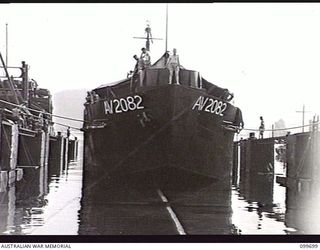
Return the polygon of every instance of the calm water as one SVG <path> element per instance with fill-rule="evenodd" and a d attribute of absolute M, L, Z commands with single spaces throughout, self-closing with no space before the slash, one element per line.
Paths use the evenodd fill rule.
<path fill-rule="evenodd" d="M 92 194 L 96 197 L 104 197 L 104 199 L 93 199 L 89 197 L 91 193 L 82 194 L 82 164 L 81 160 L 77 163 L 73 162 L 63 167 L 51 162 L 48 171 L 42 170 L 30 170 L 25 172 L 24 179 L 5 192 L 0 192 L 0 234 L 7 235 L 61 235 L 93 234 L 97 235 L 110 234 L 144 234 L 180 234 L 166 203 L 162 202 L 159 190 L 134 190 L 126 188 L 114 190 L 107 190 Z M 195 192 L 187 192 L 178 195 L 168 191 L 164 191 L 164 196 L 170 200 L 170 207 L 183 227 L 185 234 L 320 234 L 320 229 L 318 224 L 319 218 L 316 208 L 318 204 L 306 205 L 306 194 L 302 193 L 298 194 L 276 183 L 274 175 L 262 175 L 240 177 L 229 193 L 218 193 L 209 187 Z M 283 164 L 276 161 L 275 172 L 279 175 L 283 173 Z"/>

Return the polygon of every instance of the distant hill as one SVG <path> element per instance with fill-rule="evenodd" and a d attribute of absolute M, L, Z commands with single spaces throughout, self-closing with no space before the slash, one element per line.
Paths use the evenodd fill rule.
<path fill-rule="evenodd" d="M 79 119 L 83 120 L 83 115 L 84 105 L 87 89 L 74 89 L 72 90 L 66 90 L 59 92 L 53 94 L 53 114 L 58 115 Z M 63 119 L 54 117 L 53 121 L 55 122 L 55 131 L 66 131 L 67 127 L 59 125 L 58 123 L 66 124 L 73 127 L 80 128 L 82 127 L 82 123 Z M 77 131 L 71 129 L 71 131 Z"/>

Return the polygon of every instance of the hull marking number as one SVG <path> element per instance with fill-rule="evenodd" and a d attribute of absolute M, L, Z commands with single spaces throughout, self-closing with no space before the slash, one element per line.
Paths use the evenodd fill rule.
<path fill-rule="evenodd" d="M 144 106 L 142 104 L 142 97 L 138 95 L 134 95 L 136 96 L 128 96 L 125 98 L 115 99 L 108 101 L 104 101 L 104 108 L 105 114 L 109 114 L 120 113 L 137 110 L 142 109 L 144 109 Z"/>
<path fill-rule="evenodd" d="M 211 98 L 207 97 L 199 96 L 199 97 L 195 103 L 192 108 L 192 110 L 197 110 L 202 111 L 202 110 L 206 112 L 221 116 L 224 116 L 223 112 L 225 111 L 227 107 L 227 103 L 221 101 L 215 100 Z"/>

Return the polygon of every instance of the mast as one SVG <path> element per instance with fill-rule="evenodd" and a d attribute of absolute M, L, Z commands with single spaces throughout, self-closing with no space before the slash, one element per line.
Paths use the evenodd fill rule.
<path fill-rule="evenodd" d="M 305 104 L 303 104 L 303 107 L 301 111 L 295 111 L 298 113 L 302 113 L 302 132 L 304 132 L 304 128 L 305 118 L 305 113 L 309 113 L 311 111 L 306 111 L 305 108 Z"/>
<path fill-rule="evenodd" d="M 9 83 L 9 87 L 11 91 L 13 94 L 14 99 L 15 103 L 16 104 L 20 104 L 17 96 L 16 93 L 11 77 L 9 75 L 9 71 L 8 73 L 7 67 L 2 56 L 1 51 L 0 54 L 0 60 L 2 64 L 7 78 Z"/>
<path fill-rule="evenodd" d="M 153 42 L 153 40 L 162 40 L 162 38 L 153 38 L 151 32 L 151 28 L 148 20 L 147 22 L 147 27 L 145 29 L 146 37 L 134 37 L 132 38 L 140 39 L 144 39 L 146 40 L 146 44 L 145 46 L 147 51 L 150 51 L 150 40 L 152 44 Z"/>
<path fill-rule="evenodd" d="M 147 22 L 147 27 L 145 29 L 145 33 L 147 34 L 146 41 L 146 50 L 149 51 L 150 51 L 150 40 L 153 44 L 151 30 L 150 25 L 148 20 Z"/>
<path fill-rule="evenodd" d="M 8 23 L 6 23 L 6 66 L 8 66 Z"/>
<path fill-rule="evenodd" d="M 168 2 L 166 5 L 166 37 L 165 48 L 165 52 L 167 52 L 167 48 L 168 36 Z"/>

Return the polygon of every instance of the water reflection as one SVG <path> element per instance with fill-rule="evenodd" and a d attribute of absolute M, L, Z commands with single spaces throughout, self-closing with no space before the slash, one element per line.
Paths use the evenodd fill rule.
<path fill-rule="evenodd" d="M 8 188 L 7 191 L 0 192 L 0 234 L 22 235 L 25 234 L 77 234 L 78 228 L 78 219 L 77 215 L 80 208 L 80 201 L 82 177 L 81 165 L 74 163 L 69 163 L 64 166 L 59 159 L 51 159 L 48 166 L 37 168 L 32 167 L 24 168 L 23 178 L 12 187 Z M 63 224 L 63 230 L 60 229 Z"/>
<path fill-rule="evenodd" d="M 286 220 L 286 225 L 292 228 L 296 228 L 297 230 L 294 234 L 320 234 L 320 224 L 319 226 L 320 216 L 319 208 L 320 202 L 320 197 L 319 192 L 313 193 L 311 188 L 302 189 L 299 185 L 293 185 L 287 189 L 286 200 L 287 208 L 285 216 Z M 312 187 L 314 188 L 319 191 L 318 187 Z"/>
<path fill-rule="evenodd" d="M 129 235 L 134 234 L 138 235 L 157 234 L 177 234 L 174 225 L 167 215 L 166 208 L 154 190 L 141 190 L 126 186 L 120 186 L 117 188 L 108 188 L 103 190 L 102 193 L 100 189 L 99 195 L 95 194 L 96 200 L 90 199 L 90 194 L 93 190 L 87 189 L 83 194 L 81 205 L 80 219 L 79 234 L 86 235 L 86 234 L 103 235 Z"/>
<path fill-rule="evenodd" d="M 123 184 L 100 188 L 91 188 L 86 185 L 82 188 L 82 165 L 81 158 L 79 163 L 73 162 L 66 164 L 59 160 L 51 160 L 49 166 L 37 169 L 33 168 L 25 168 L 23 179 L 6 190 L 0 189 L 0 234 L 22 235 L 26 234 L 67 235 L 85 235 L 89 234 L 100 235 L 136 235 L 179 234 L 169 214 L 165 204 L 161 201 L 156 188 L 133 187 Z M 178 193 L 171 190 L 162 190 L 168 199 L 172 209 L 176 214 L 187 234 L 320 234 L 320 227 L 318 223 L 320 218 L 318 210 L 319 204 L 319 193 L 311 192 L 311 188 L 307 184 L 293 185 L 287 188 L 280 185 L 276 182 L 275 175 L 283 174 L 284 164 L 280 161 L 275 161 L 275 174 L 266 173 L 242 174 L 234 183 L 232 190 L 213 184 L 195 191 L 187 190 Z"/>
<path fill-rule="evenodd" d="M 167 204 L 162 201 L 158 193 L 157 188 L 143 187 L 141 186 L 137 187 L 122 185 L 116 188 L 111 185 L 98 194 L 98 191 L 84 186 L 84 190 L 81 205 L 79 234 L 126 235 L 153 235 L 178 234 L 177 228 L 172 219 L 166 207 Z M 231 220 L 232 211 L 231 206 L 231 194 L 230 190 L 217 189 L 217 186 L 214 184 L 196 191 L 175 192 L 170 190 L 161 189 L 168 200 L 170 206 L 178 218 L 187 234 L 231 234 L 234 230 Z M 94 193 L 96 199 L 92 200 L 91 193 Z"/>
<path fill-rule="evenodd" d="M 6 192 L 0 192 L 0 232 L 6 231 L 7 229 L 8 228 L 13 226 L 14 224 L 15 201 L 15 187 L 13 186 Z"/>
<path fill-rule="evenodd" d="M 256 174 L 252 174 L 242 175 L 238 184 L 233 186 L 233 193 L 232 197 L 233 209 L 233 222 L 239 229 L 242 234 L 319 234 L 320 230 L 318 222 L 320 218 L 318 208 L 320 204 L 319 193 L 312 193 L 310 189 L 302 189 L 297 185 L 292 184 L 288 187 L 284 187 L 277 183 L 273 174 Z M 275 161 L 275 172 L 278 176 L 285 169 L 282 161 Z"/>
<path fill-rule="evenodd" d="M 239 186 L 234 186 L 232 191 L 233 195 L 232 197 L 233 209 L 233 222 L 239 229 L 242 234 L 286 234 L 287 232 L 285 224 L 285 188 L 276 183 L 273 174 L 249 174 L 244 176 L 241 176 Z"/>
<path fill-rule="evenodd" d="M 49 185 L 50 191 L 46 197 L 48 204 L 42 209 L 43 213 L 42 218 L 45 223 L 41 223 L 41 227 L 35 228 L 30 228 L 29 233 L 34 234 L 50 234 L 57 235 L 61 234 L 68 235 L 73 235 L 77 234 L 79 221 L 78 220 L 78 212 L 80 209 L 80 203 L 82 180 L 82 172 L 76 164 L 69 164 L 68 168 L 60 174 L 59 185 L 57 186 L 54 179 Z"/>
<path fill-rule="evenodd" d="M 172 200 L 172 206 L 182 222 L 188 234 L 194 235 L 195 234 L 238 234 L 232 222 L 231 192 L 229 188 L 221 188 L 218 183 L 214 184 L 194 192 L 190 191 L 183 193 L 167 192 L 168 197 Z"/>

